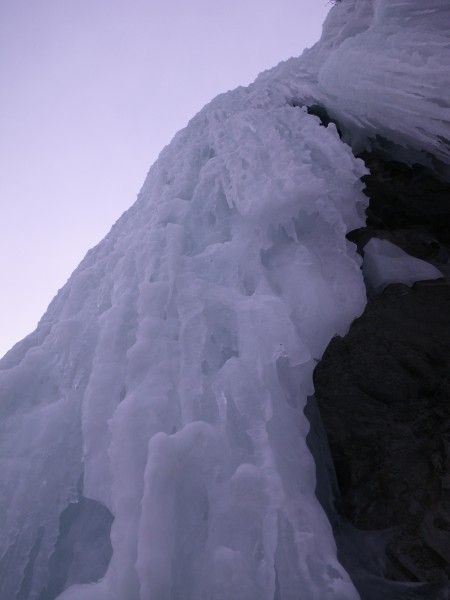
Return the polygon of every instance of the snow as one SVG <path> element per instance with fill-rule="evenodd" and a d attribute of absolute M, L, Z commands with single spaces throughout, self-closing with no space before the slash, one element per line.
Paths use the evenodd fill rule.
<path fill-rule="evenodd" d="M 367 135 L 379 126 L 394 144 L 422 144 L 444 159 L 428 114 L 433 106 L 422 91 L 415 101 L 425 118 L 398 117 L 422 69 L 417 59 L 389 100 L 391 113 L 379 104 L 380 69 L 393 68 L 388 53 L 394 47 L 397 66 L 408 27 L 397 35 L 398 14 L 387 9 L 387 2 L 345 0 L 331 10 L 321 43 L 298 59 L 293 59 L 260 76 L 252 86 L 223 94 L 206 106 L 166 147 L 150 171 L 137 200 L 96 248 L 92 249 L 51 304 L 35 332 L 14 347 L 0 363 L 0 546 L 1 598 L 51 600 L 40 594 L 48 579 L 48 562 L 58 538 L 59 516 L 66 506 L 82 495 L 109 508 L 114 517 L 111 533 L 113 557 L 101 582 L 72 586 L 58 596 L 62 600 L 274 600 L 325 600 L 353 600 L 359 597 L 337 557 L 331 527 L 315 496 L 315 466 L 305 441 L 309 426 L 303 410 L 312 388 L 312 370 L 333 335 L 346 333 L 350 322 L 362 312 L 366 300 L 359 256 L 344 234 L 364 224 L 363 164 L 339 138 L 335 125 L 325 127 L 303 107 L 312 101 L 323 103 Z M 434 78 L 447 51 L 436 37 L 433 13 L 425 13 L 412 37 L 423 36 Z M 350 102 L 341 53 L 349 58 L 348 73 L 361 60 L 366 84 L 363 91 L 353 86 Z M 396 43 L 381 45 L 372 65 L 364 51 L 367 36 L 385 29 Z M 402 16 L 416 9 L 413 0 L 394 3 Z M 71 581 L 83 581 L 71 570 Z M 391 86 L 385 71 L 385 90 Z M 391 123 L 395 111 L 398 128 Z"/>
<path fill-rule="evenodd" d="M 400 248 L 387 240 L 372 238 L 364 247 L 364 259 L 362 269 L 366 282 L 370 291 L 374 293 L 379 293 L 388 285 L 392 283 L 401 283 L 411 286 L 414 282 L 424 280 L 430 280 L 442 278 L 443 274 L 435 267 L 431 264 L 408 254 Z"/>

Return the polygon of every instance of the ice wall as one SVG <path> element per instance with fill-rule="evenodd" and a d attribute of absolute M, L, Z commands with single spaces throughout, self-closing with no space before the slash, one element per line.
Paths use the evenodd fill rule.
<path fill-rule="evenodd" d="M 325 56 L 318 73 L 318 82 L 324 103 L 346 128 L 352 129 L 356 143 L 365 144 L 360 132 L 372 139 L 380 136 L 408 150 L 418 151 L 416 158 L 426 161 L 432 156 L 448 165 L 450 161 L 450 98 L 448 92 L 450 88 L 450 43 L 449 38 L 450 16 L 450 4 L 445 0 L 343 0 L 339 8 L 343 41 Z M 331 48 L 336 29 L 337 11 L 333 11 L 325 26 Z M 356 29 L 352 13 L 355 9 L 361 16 Z"/>
<path fill-rule="evenodd" d="M 200 112 L 161 154 L 151 169 L 135 205 L 116 223 L 109 235 L 88 255 L 57 295 L 34 333 L 13 348 L 0 363 L 0 599 L 51 600 L 56 596 L 49 589 L 55 554 L 66 543 L 61 518 L 70 503 L 94 507 L 86 519 L 71 523 L 71 544 L 81 556 L 84 524 L 104 505 L 100 526 L 102 541 L 114 516 L 111 532 L 112 558 L 105 572 L 107 550 L 91 572 L 105 573 L 100 582 L 86 583 L 86 567 L 66 565 L 69 575 L 58 598 L 62 600 L 350 600 L 358 597 L 336 554 L 331 528 L 315 497 L 315 467 L 304 440 L 309 427 L 302 410 L 312 389 L 311 372 L 333 334 L 344 332 L 366 304 L 359 259 L 344 233 L 362 225 L 365 202 L 359 177 L 365 172 L 332 125 L 324 129 L 302 106 L 313 101 L 332 104 L 352 125 L 383 128 L 390 135 L 385 109 L 372 89 L 363 93 L 355 86 L 351 102 L 344 89 L 354 65 L 333 59 L 368 32 L 385 27 L 396 43 L 383 45 L 386 56 L 395 48 L 395 60 L 376 63 L 385 68 L 397 64 L 400 38 L 395 34 L 395 11 L 388 11 L 383 2 L 344 0 L 331 10 L 322 42 L 299 59 L 292 59 L 260 77 L 249 87 L 219 96 Z M 428 39 L 436 30 L 420 31 L 420 23 L 431 23 L 432 12 L 419 21 L 419 35 L 427 37 L 428 65 L 439 64 L 445 49 Z M 396 142 L 416 140 L 417 120 L 400 117 Z M 404 108 L 404 93 L 410 93 L 414 71 L 408 69 L 389 105 Z M 437 141 L 426 111 L 420 140 L 430 147 Z M 393 3 L 407 15 L 415 10 L 415 2 Z M 371 85 L 371 64 L 365 64 L 365 87 Z M 332 60 L 341 71 L 340 79 L 331 75 Z M 418 108 L 426 105 L 425 94 L 417 95 Z M 396 87 L 385 71 L 385 87 Z M 373 78 L 379 86 L 380 71 L 375 65 Z"/>
<path fill-rule="evenodd" d="M 333 334 L 344 332 L 366 302 L 358 260 L 344 233 L 361 224 L 363 165 L 339 139 L 334 127 L 324 129 L 315 118 L 277 98 L 271 107 L 258 108 L 259 94 L 240 90 L 216 99 L 179 134 L 151 170 L 136 204 L 124 215 L 104 241 L 92 250 L 53 302 L 36 332 L 8 353 L 1 366 L 2 412 L 2 552 L 9 556 L 2 583 L 3 598 L 18 594 L 39 534 L 28 598 L 39 598 L 58 531 L 58 517 L 68 502 L 77 502 L 76 483 L 83 476 L 83 496 L 106 505 L 114 516 L 111 536 L 113 556 L 102 584 L 70 588 L 63 598 L 132 600 L 198 598 L 264 600 L 297 598 L 300 589 L 304 598 L 357 598 L 350 581 L 336 559 L 331 529 L 314 496 L 314 465 L 304 440 L 309 427 L 302 412 L 315 363 Z"/>
<path fill-rule="evenodd" d="M 324 25 L 321 41 L 302 55 L 300 70 L 297 59 L 293 59 L 258 77 L 269 85 L 298 89 L 299 98 L 311 104 L 323 105 L 331 116 L 341 124 L 345 139 L 351 143 L 357 153 L 377 145 L 377 149 L 386 149 L 388 153 L 396 152 L 399 159 L 421 162 L 449 176 L 450 148 L 450 71 L 447 66 L 450 62 L 450 4 L 444 0 L 341 0 L 329 13 Z"/>

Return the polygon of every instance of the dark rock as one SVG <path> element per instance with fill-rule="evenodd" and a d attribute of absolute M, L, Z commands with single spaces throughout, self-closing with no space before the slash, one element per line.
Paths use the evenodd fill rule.
<path fill-rule="evenodd" d="M 437 586 L 429 599 L 442 598 L 442 586 L 450 577 L 450 288 L 447 283 L 426 282 L 410 288 L 402 285 L 391 285 L 381 295 L 370 300 L 364 314 L 353 323 L 347 336 L 333 338 L 314 374 L 316 396 L 331 449 L 342 499 L 341 515 L 357 530 L 386 532 L 381 558 L 384 577 L 396 581 L 434 582 Z"/>
<path fill-rule="evenodd" d="M 371 199 L 367 213 L 367 227 L 387 230 L 400 229 L 417 229 L 429 232 L 439 243 L 450 246 L 450 182 L 440 180 L 427 168 L 417 164 L 410 167 L 403 163 L 382 158 L 378 153 L 365 152 L 359 155 L 371 172 L 362 178 L 366 186 L 365 193 Z"/>
<path fill-rule="evenodd" d="M 316 460 L 318 481 L 317 494 L 329 517 L 334 530 L 340 560 L 351 576 L 363 600 L 448 600 L 450 593 L 450 289 L 449 283 L 450 205 L 450 183 L 439 180 L 428 168 L 417 165 L 411 166 L 389 159 L 387 153 L 367 152 L 361 155 L 371 173 L 363 177 L 368 198 L 367 225 L 346 235 L 363 256 L 365 244 L 373 237 L 389 240 L 411 255 L 433 263 L 448 279 L 418 283 L 412 288 L 400 284 L 389 286 L 381 295 L 370 298 L 364 314 L 353 323 L 347 336 L 332 340 L 314 374 L 316 410 L 309 406 L 306 412 L 311 421 L 310 448 Z M 326 433 L 320 434 L 319 411 Z M 329 443 L 329 454 L 326 449 L 325 436 Z"/>

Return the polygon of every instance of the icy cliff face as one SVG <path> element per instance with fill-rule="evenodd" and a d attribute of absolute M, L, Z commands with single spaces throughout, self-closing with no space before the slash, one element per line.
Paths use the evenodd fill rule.
<path fill-rule="evenodd" d="M 302 69 L 298 69 L 295 58 L 261 76 L 281 82 L 285 78 L 304 81 L 300 97 L 305 98 L 309 86 L 309 102 L 322 104 L 345 129 L 344 139 L 348 140 L 358 152 L 372 147 L 387 148 L 392 155 L 394 143 L 401 159 L 422 162 L 437 169 L 445 168 L 448 176 L 450 157 L 450 103 L 448 91 L 450 87 L 450 44 L 449 40 L 450 4 L 444 0 L 343 0 L 329 12 L 320 42 L 302 55 Z"/>
<path fill-rule="evenodd" d="M 362 225 L 366 200 L 361 191 L 364 165 L 339 138 L 335 126 L 324 127 L 301 107 L 311 101 L 334 102 L 338 113 L 348 100 L 326 63 L 373 28 L 390 32 L 392 20 L 386 2 L 344 0 L 330 13 L 321 42 L 312 50 L 260 76 L 254 85 L 219 96 L 199 113 L 162 153 L 149 173 L 136 204 L 122 216 L 105 239 L 87 256 L 54 300 L 34 333 L 12 349 L 0 364 L 0 597 L 5 599 L 142 600 L 317 600 L 358 598 L 352 584 L 337 560 L 331 528 L 315 497 L 315 466 L 304 441 L 309 427 L 302 409 L 312 389 L 312 370 L 333 334 L 344 332 L 366 304 L 359 259 L 344 233 Z M 347 119 L 372 127 L 381 126 L 384 111 L 367 91 L 364 102 L 356 102 Z M 103 544 L 96 554 L 85 534 L 94 521 Z M 426 118 L 422 123 L 427 139 L 437 139 Z M 396 3 L 407 16 L 417 2 Z M 70 504 L 84 507 L 69 518 Z M 409 90 L 410 76 L 406 74 L 402 90 Z M 429 44 L 438 58 L 443 49 Z M 408 135 L 415 140 L 414 121 Z M 401 144 L 401 132 L 392 140 Z"/>
<path fill-rule="evenodd" d="M 329 53 L 320 68 L 318 79 L 325 103 L 339 120 L 354 132 L 355 138 L 361 130 L 372 139 L 379 136 L 409 150 L 416 150 L 419 154 L 413 158 L 425 160 L 431 156 L 449 165 L 450 159 L 450 102 L 448 91 L 450 84 L 450 47 L 448 31 L 450 20 L 450 4 L 444 0 L 382 0 L 374 1 L 360 0 L 355 6 L 362 12 L 361 31 L 348 31 L 348 23 L 352 23 L 352 2 L 342 2 L 340 19 L 345 22 L 343 30 L 348 36 L 336 49 Z"/>
<path fill-rule="evenodd" d="M 314 465 L 304 442 L 308 426 L 301 409 L 311 388 L 312 369 L 334 333 L 343 333 L 366 301 L 358 263 L 344 232 L 362 223 L 356 208 L 365 202 L 359 177 L 364 170 L 332 128 L 326 129 L 300 108 L 286 106 L 286 99 L 271 107 L 239 109 L 252 101 L 244 89 L 214 101 L 167 148 L 150 172 L 139 199 L 99 246 L 91 251 L 52 304 L 36 332 L 4 358 L 2 374 L 2 486 L 2 538 L 8 557 L 3 583 L 4 597 L 15 597 L 41 527 L 39 551 L 34 560 L 30 598 L 37 598 L 47 578 L 47 566 L 58 532 L 58 517 L 69 501 L 75 502 L 77 481 L 84 476 L 83 496 L 105 504 L 115 517 L 111 535 L 113 556 L 103 584 L 73 589 L 66 597 L 134 599 L 224 598 L 273 599 L 278 585 L 280 598 L 297 598 L 299 588 L 310 598 L 356 597 L 336 557 L 330 528 L 314 496 Z"/>

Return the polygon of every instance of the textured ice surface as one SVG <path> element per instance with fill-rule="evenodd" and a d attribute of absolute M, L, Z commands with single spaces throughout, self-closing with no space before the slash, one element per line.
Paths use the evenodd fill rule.
<path fill-rule="evenodd" d="M 273 600 L 277 586 L 281 599 L 297 599 L 299 588 L 306 598 L 357 598 L 351 584 L 336 558 L 331 529 L 314 496 L 315 468 L 304 439 L 309 427 L 302 410 L 311 386 L 311 372 L 333 333 L 344 333 L 353 317 L 363 309 L 365 297 L 358 259 L 344 232 L 363 224 L 357 208 L 366 204 L 359 178 L 365 167 L 339 139 L 334 127 L 327 129 L 303 110 L 275 102 L 271 108 L 249 107 L 248 91 L 242 89 L 214 100 L 165 149 L 149 174 L 138 201 L 88 255 L 52 303 L 37 331 L 8 353 L 1 366 L 2 424 L 2 548 L 9 556 L 2 583 L 3 596 L 14 598 L 41 527 L 29 598 L 37 598 L 47 578 L 47 563 L 57 539 L 59 515 L 70 501 L 76 501 L 76 484 L 84 472 L 84 496 L 107 506 L 114 516 L 111 534 L 113 554 L 105 580 L 99 585 L 77 586 L 61 597 L 156 600 L 194 598 Z"/>
<path fill-rule="evenodd" d="M 342 0 L 329 14 L 325 22 L 321 41 L 302 55 L 303 68 L 299 71 L 295 58 L 262 77 L 275 77 L 281 84 L 289 77 L 291 81 L 303 79 L 304 83 L 300 97 L 305 98 L 309 86 L 309 102 L 324 105 L 329 114 L 344 127 L 347 138 L 358 152 L 368 147 L 377 140 L 379 147 L 392 149 L 392 143 L 397 146 L 398 156 L 405 161 L 408 157 L 433 166 L 435 157 L 448 166 L 450 159 L 450 65 L 450 3 L 445 0 Z"/>
<path fill-rule="evenodd" d="M 327 98 L 325 104 L 342 122 L 366 133 L 372 137 L 381 136 L 405 147 L 432 154 L 448 164 L 450 158 L 450 68 L 450 42 L 449 37 L 450 15 L 450 4 L 445 0 L 357 0 L 345 0 L 342 4 L 340 14 L 344 31 L 355 22 L 350 13 L 355 8 L 361 12 L 360 31 L 354 30 L 340 46 L 327 55 L 319 71 L 319 85 Z M 336 25 L 330 17 L 330 25 L 333 32 Z"/>
<path fill-rule="evenodd" d="M 333 124 L 325 128 L 301 106 L 311 101 L 335 103 L 339 113 L 348 102 L 349 119 L 370 128 L 381 126 L 398 144 L 408 121 L 411 140 L 415 140 L 418 119 L 400 120 L 398 130 L 383 124 L 384 107 L 371 87 L 370 64 L 366 64 L 366 93 L 355 91 L 350 102 L 326 63 L 373 27 L 396 31 L 385 1 L 346 0 L 333 8 L 321 42 L 315 49 L 260 76 L 254 85 L 221 95 L 202 110 L 162 153 L 149 173 L 136 203 L 124 214 L 101 244 L 91 250 L 50 306 L 35 332 L 13 348 L 0 364 L 0 599 L 36 600 L 51 582 L 55 563 L 70 572 L 69 587 L 58 598 L 78 600 L 353 600 L 358 596 L 337 558 L 330 526 L 315 497 L 315 467 L 304 440 L 309 427 L 303 412 L 306 396 L 312 392 L 312 371 L 332 335 L 344 333 L 366 304 L 359 259 L 344 233 L 362 225 L 365 202 L 360 179 L 365 167 L 339 138 Z M 83 530 L 84 519 L 76 522 L 69 546 L 61 542 L 60 521 L 69 504 L 90 501 L 103 505 L 114 517 L 111 532 L 112 557 L 103 580 L 86 584 L 87 570 L 67 563 L 59 548 L 76 547 L 78 557 L 92 540 Z M 426 36 L 430 67 L 447 51 L 433 34 L 419 29 L 432 18 L 426 13 L 411 36 Z M 105 570 L 107 545 L 97 556 L 90 545 L 86 552 L 92 559 L 91 579 Z M 432 147 L 436 138 L 425 111 L 422 138 Z M 417 72 L 409 69 L 398 87 L 409 92 Z M 392 110 L 400 115 L 406 102 L 403 93 L 391 98 Z M 417 3 L 405 0 L 392 3 L 407 16 Z M 394 36 L 396 60 L 379 63 L 386 69 L 398 63 L 399 38 Z M 399 79 L 385 71 L 385 89 L 395 88 Z M 428 107 L 428 93 L 419 92 L 418 107 Z M 348 62 L 349 77 L 355 72 L 356 58 Z M 380 85 L 378 66 L 374 71 L 375 87 Z M 378 48 L 389 55 L 391 43 Z M 360 61 L 368 59 L 361 45 Z"/>
<path fill-rule="evenodd" d="M 388 285 L 392 283 L 402 283 L 408 285 L 412 285 L 416 281 L 437 279 L 443 277 L 442 273 L 435 267 L 429 263 L 408 254 L 400 248 L 387 240 L 373 238 L 364 246 L 364 259 L 362 268 L 367 285 L 372 292 L 377 293 L 381 291 Z"/>
<path fill-rule="evenodd" d="M 364 307 L 365 295 L 357 255 L 344 233 L 363 224 L 357 208 L 366 204 L 359 178 L 365 169 L 331 127 L 327 129 L 303 110 L 277 102 L 260 110 L 258 94 L 240 90 L 218 98 L 179 133 L 151 170 L 136 204 L 121 218 L 104 241 L 91 251 L 53 302 L 35 333 L 13 349 L 2 363 L 2 511 L 3 551 L 11 558 L 2 582 L 4 596 L 14 598 L 41 527 L 29 598 L 37 598 L 47 576 L 47 563 L 57 539 L 59 516 L 69 501 L 76 501 L 75 486 L 84 472 L 84 496 L 108 506 L 114 517 L 111 534 L 113 556 L 102 585 L 73 588 L 66 597 L 155 600 L 193 598 L 273 600 L 277 585 L 281 599 L 297 599 L 301 589 L 305 598 L 351 598 L 357 596 L 336 558 L 331 529 L 315 497 L 315 466 L 304 442 L 308 426 L 303 410 L 315 363 L 333 334 L 345 332 L 351 320 Z"/>

